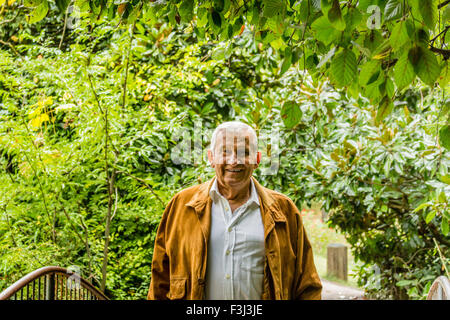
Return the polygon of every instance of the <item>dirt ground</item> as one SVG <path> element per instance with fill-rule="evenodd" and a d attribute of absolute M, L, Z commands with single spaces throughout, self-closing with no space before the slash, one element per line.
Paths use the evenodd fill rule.
<path fill-rule="evenodd" d="M 360 290 L 333 282 L 327 280 L 321 279 L 323 287 L 322 292 L 322 299 L 325 300 L 364 300 L 364 291 Z"/>

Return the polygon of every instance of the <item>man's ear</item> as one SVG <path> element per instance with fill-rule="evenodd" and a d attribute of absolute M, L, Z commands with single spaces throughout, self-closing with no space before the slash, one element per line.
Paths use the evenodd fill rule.
<path fill-rule="evenodd" d="M 214 168 L 214 164 L 213 162 L 214 158 L 211 150 L 208 150 L 207 155 L 208 153 L 208 159 L 211 167 Z"/>
<path fill-rule="evenodd" d="M 256 167 L 258 167 L 260 163 L 262 155 L 260 151 L 258 151 L 257 154 L 256 158 L 257 164 L 256 162 Z"/>

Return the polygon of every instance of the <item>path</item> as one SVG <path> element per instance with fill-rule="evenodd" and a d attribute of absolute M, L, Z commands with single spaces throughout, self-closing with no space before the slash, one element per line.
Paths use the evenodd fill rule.
<path fill-rule="evenodd" d="M 364 300 L 364 291 L 350 287 L 342 285 L 338 283 L 329 281 L 321 278 L 322 286 L 323 286 L 322 293 L 322 299 L 325 300 Z"/>

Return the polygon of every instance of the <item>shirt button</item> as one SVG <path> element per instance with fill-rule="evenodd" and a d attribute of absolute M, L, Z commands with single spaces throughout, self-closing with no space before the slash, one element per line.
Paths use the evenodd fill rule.
<path fill-rule="evenodd" d="M 226 255 L 229 255 L 230 254 L 230 250 L 226 250 Z"/>
<path fill-rule="evenodd" d="M 231 232 L 232 230 L 232 228 L 230 226 L 228 229 L 228 232 Z"/>
<path fill-rule="evenodd" d="M 226 279 L 230 279 L 230 275 L 228 274 L 226 274 Z"/>

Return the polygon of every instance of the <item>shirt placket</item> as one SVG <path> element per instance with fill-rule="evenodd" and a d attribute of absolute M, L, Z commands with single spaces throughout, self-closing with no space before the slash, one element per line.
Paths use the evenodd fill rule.
<path fill-rule="evenodd" d="M 233 284 L 234 278 L 233 251 L 235 239 L 234 233 L 235 233 L 232 227 L 231 210 L 227 200 L 223 198 L 221 199 L 223 216 L 226 229 L 225 236 L 225 279 L 226 297 L 230 299 L 234 299 Z"/>

